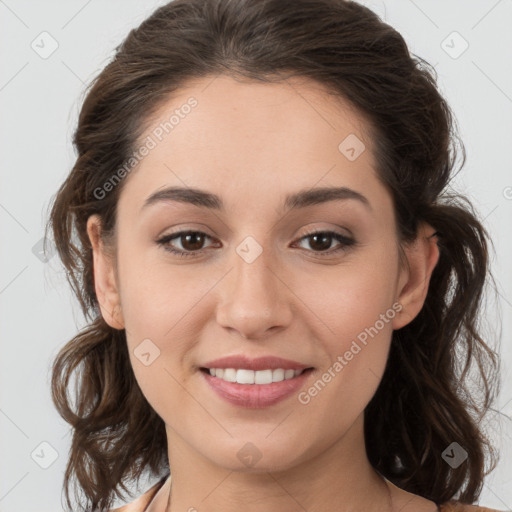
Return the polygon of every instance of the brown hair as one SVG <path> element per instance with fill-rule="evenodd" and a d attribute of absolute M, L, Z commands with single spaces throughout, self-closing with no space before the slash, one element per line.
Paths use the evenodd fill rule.
<path fill-rule="evenodd" d="M 422 312 L 406 326 L 394 332 L 388 362 L 381 384 L 365 411 L 365 437 L 369 461 L 377 471 L 399 487 L 439 503 L 454 497 L 471 504 L 481 493 L 487 450 L 495 468 L 495 452 L 479 423 L 490 407 L 498 388 L 499 362 L 497 354 L 482 340 L 480 322 L 484 285 L 492 278 L 488 264 L 488 235 L 468 199 L 448 191 L 458 154 L 466 157 L 451 110 L 436 88 L 436 71 L 419 57 L 411 56 L 402 36 L 366 7 L 349 0 L 176 0 L 160 8 L 127 36 L 110 62 L 91 85 L 83 104 L 73 142 L 78 154 L 75 165 L 56 195 L 48 225 L 73 289 L 90 324 L 61 349 L 53 365 L 52 396 L 59 413 L 75 429 L 64 481 L 67 503 L 71 510 L 69 484 L 74 476 L 87 501 L 83 509 L 108 510 L 129 479 L 138 479 L 146 468 L 155 476 L 169 471 L 164 423 L 142 395 L 129 362 L 125 332 L 109 327 L 100 314 L 93 279 L 92 249 L 85 229 L 88 217 L 99 213 L 105 240 L 115 232 L 116 205 L 126 179 L 100 198 L 96 193 L 130 157 L 151 113 L 190 79 L 221 73 L 269 82 L 296 75 L 311 78 L 351 103 L 370 124 L 379 176 L 393 197 L 400 242 L 414 240 L 419 221 L 425 221 L 436 230 L 440 255 Z M 469 459 L 454 470 L 442 458 L 443 451 L 455 441 L 469 453 Z M 465 380 L 474 363 L 478 370 L 480 400 Z M 75 405 L 68 396 L 69 380 L 77 370 Z M 459 367 L 461 352 L 466 356 L 464 368 Z"/>

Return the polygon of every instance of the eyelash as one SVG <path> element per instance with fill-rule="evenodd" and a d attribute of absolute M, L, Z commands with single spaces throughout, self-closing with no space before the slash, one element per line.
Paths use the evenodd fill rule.
<path fill-rule="evenodd" d="M 176 249 L 169 245 L 169 242 L 182 236 L 193 234 L 197 234 L 204 235 L 208 238 L 213 238 L 201 231 L 186 230 L 175 233 L 166 235 L 156 241 L 157 244 L 163 246 L 164 250 L 180 257 L 192 257 L 203 253 L 205 249 L 194 251 L 184 251 Z M 330 235 L 343 245 L 337 249 L 326 251 L 310 251 L 321 257 L 327 257 L 332 255 L 341 251 L 346 251 L 351 247 L 355 246 L 357 243 L 354 239 L 350 238 L 333 231 L 314 231 L 306 234 L 299 239 L 298 242 L 316 235 Z"/>

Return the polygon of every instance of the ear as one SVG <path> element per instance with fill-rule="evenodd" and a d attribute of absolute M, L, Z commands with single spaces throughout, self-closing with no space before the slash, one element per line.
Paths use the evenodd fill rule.
<path fill-rule="evenodd" d="M 431 276 L 439 258 L 439 249 L 437 243 L 437 238 L 435 230 L 429 224 L 421 223 L 418 229 L 416 240 L 406 246 L 404 249 L 408 265 L 400 270 L 397 302 L 401 304 L 402 308 L 398 314 L 393 318 L 393 329 L 399 329 L 412 321 L 422 309 L 427 294 Z"/>
<path fill-rule="evenodd" d="M 95 292 L 99 303 L 102 315 L 107 324 L 116 329 L 124 329 L 124 320 L 122 316 L 118 289 L 115 277 L 115 273 L 112 255 L 107 253 L 105 246 L 101 238 L 101 218 L 97 215 L 92 215 L 88 218 L 87 225 L 87 232 L 92 246 L 93 254 L 93 268 Z"/>

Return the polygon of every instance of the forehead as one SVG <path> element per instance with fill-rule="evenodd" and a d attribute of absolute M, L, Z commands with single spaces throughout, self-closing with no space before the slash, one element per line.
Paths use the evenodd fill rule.
<path fill-rule="evenodd" d="M 343 186 L 366 191 L 365 195 L 383 193 L 382 186 L 377 179 L 369 123 L 347 102 L 331 93 L 321 84 L 303 77 L 284 80 L 276 83 L 235 79 L 224 75 L 195 79 L 170 95 L 146 121 L 145 130 L 135 147 L 150 143 L 151 148 L 130 174 L 120 200 L 139 210 L 148 196 L 158 188 L 171 185 L 206 189 L 225 197 L 228 206 L 274 203 L 295 190 L 318 186 Z"/>

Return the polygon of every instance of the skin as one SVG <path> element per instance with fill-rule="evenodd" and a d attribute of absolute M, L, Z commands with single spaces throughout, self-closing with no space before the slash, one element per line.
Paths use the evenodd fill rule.
<path fill-rule="evenodd" d="M 191 81 L 155 112 L 142 139 L 192 95 L 199 103 L 141 162 L 125 182 L 118 204 L 116 263 L 100 240 L 101 220 L 93 215 L 86 225 L 93 248 L 95 287 L 103 317 L 113 328 L 125 328 L 133 371 L 146 398 L 166 424 L 172 480 L 171 511 L 264 511 L 387 510 L 388 494 L 384 480 L 372 469 L 365 452 L 363 412 L 379 385 L 387 360 L 392 332 L 410 322 L 421 310 L 439 254 L 431 226 L 421 224 L 416 242 L 403 247 L 409 266 L 400 265 L 396 224 L 391 196 L 378 177 L 366 120 L 345 102 L 328 94 L 319 83 L 297 78 L 273 84 L 236 79 L 223 75 Z M 311 386 L 351 345 L 358 335 L 373 324 L 397 302 L 402 308 L 307 405 L 299 402 L 296 394 L 266 409 L 244 409 L 223 401 L 207 385 L 197 367 L 217 357 L 242 353 L 252 357 L 269 354 L 298 361 L 315 368 L 303 390 Z M 146 198 L 156 190 L 170 185 L 200 188 L 220 195 L 226 206 L 224 213 L 178 202 L 158 203 L 140 211 Z M 282 202 L 288 193 L 321 187 L 347 186 L 365 195 L 372 209 L 355 200 L 333 201 L 286 213 Z M 196 247 L 180 237 L 170 242 L 177 249 L 203 252 L 185 259 L 171 254 L 155 242 L 160 236 L 189 228 L 208 234 Z M 434 503 L 390 485 L 395 511 L 436 511 Z M 336 238 L 322 250 L 330 256 L 320 257 L 308 232 L 327 230 L 354 237 L 358 244 L 333 254 L 340 245 Z M 136 347 L 147 337 L 160 349 L 160 355 L 147 367 L 133 354 Z M 351 133 L 365 143 L 366 150 L 352 162 L 337 147 Z M 236 247 L 249 235 L 263 248 L 259 257 L 249 264 L 237 254 Z M 236 455 L 248 441 L 262 454 L 256 466 L 246 467 Z M 169 480 L 149 506 L 148 512 L 165 512 L 169 493 Z"/>

